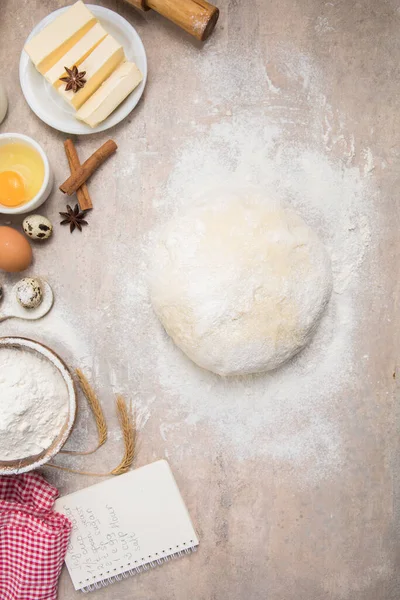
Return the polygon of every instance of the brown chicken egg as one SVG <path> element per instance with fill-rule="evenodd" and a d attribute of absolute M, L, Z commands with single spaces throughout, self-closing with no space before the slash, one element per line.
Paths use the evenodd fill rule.
<path fill-rule="evenodd" d="M 4 226 L 0 226 L 0 269 L 9 272 L 17 272 L 22 271 L 29 267 L 32 261 L 32 251 L 29 243 L 23 235 L 11 227 Z"/>

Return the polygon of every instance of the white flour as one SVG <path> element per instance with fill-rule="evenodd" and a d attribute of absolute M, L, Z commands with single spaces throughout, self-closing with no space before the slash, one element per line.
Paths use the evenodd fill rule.
<path fill-rule="evenodd" d="M 68 410 L 68 391 L 62 376 L 52 364 L 34 352 L 2 347 L 0 351 L 0 460 L 5 461 L 16 460 L 39 454 L 50 446 L 60 431 L 67 418 Z"/>
<path fill-rule="evenodd" d="M 374 210 L 375 189 L 368 174 L 373 159 L 369 149 L 362 152 L 342 116 L 329 105 L 323 93 L 323 76 L 305 56 L 283 49 L 274 64 L 279 64 L 281 79 L 277 80 L 257 57 L 248 62 L 237 57 L 228 63 L 216 52 L 194 61 L 202 86 L 209 91 L 209 117 L 191 121 L 191 130 L 174 157 L 170 175 L 152 203 L 160 227 L 173 215 L 197 202 L 198 194 L 220 187 L 254 185 L 283 201 L 301 215 L 319 234 L 327 246 L 333 262 L 334 293 L 327 312 L 311 345 L 286 366 L 270 374 L 228 381 L 199 369 L 178 350 L 156 321 L 147 300 L 147 261 L 157 235 L 157 227 L 149 234 L 147 248 L 137 247 L 142 272 L 135 272 L 135 280 L 128 290 L 127 304 L 135 315 L 142 315 L 142 323 L 135 326 L 150 338 L 142 350 L 141 371 L 144 379 L 150 377 L 159 385 L 159 409 L 165 417 L 159 431 L 168 453 L 177 460 L 199 452 L 199 446 L 193 440 L 210 438 L 209 442 L 201 447 L 201 455 L 213 457 L 218 447 L 226 455 L 243 459 L 265 457 L 306 481 L 323 479 L 340 470 L 345 456 L 337 403 L 342 402 L 351 381 L 356 350 L 355 340 L 362 322 L 362 291 L 366 281 L 362 268 L 378 240 L 372 237 L 372 226 L 379 228 Z M 146 405 L 147 384 L 139 382 L 139 396 Z M 156 419 L 157 406 L 152 405 L 152 413 Z M 258 81 L 254 87 L 248 81 Z"/>

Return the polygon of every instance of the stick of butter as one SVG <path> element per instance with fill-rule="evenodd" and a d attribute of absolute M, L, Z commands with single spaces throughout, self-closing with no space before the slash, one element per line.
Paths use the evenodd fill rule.
<path fill-rule="evenodd" d="M 85 78 L 86 82 L 82 88 L 76 93 L 71 90 L 66 91 L 64 86 L 59 86 L 58 91 L 63 98 L 76 110 L 80 108 L 84 103 L 101 85 L 125 58 L 124 51 L 121 45 L 111 36 L 108 34 L 80 65 L 79 70 L 86 72 Z"/>
<path fill-rule="evenodd" d="M 93 128 L 106 119 L 140 83 L 143 78 L 142 74 L 136 65 L 130 62 L 125 62 L 120 65 L 79 110 L 76 114 L 77 118 L 86 123 Z"/>
<path fill-rule="evenodd" d="M 96 24 L 96 19 L 93 14 L 89 11 L 81 0 L 79 0 L 66 11 L 49 24 L 25 45 L 25 50 L 40 73 L 44 74 L 90 30 Z"/>
<path fill-rule="evenodd" d="M 65 70 L 65 66 L 71 69 L 74 65 L 79 66 L 98 45 L 106 37 L 107 33 L 100 23 L 96 23 L 54 66 L 48 71 L 44 75 L 47 81 L 56 88 L 64 83 L 59 79 L 68 75 Z"/>

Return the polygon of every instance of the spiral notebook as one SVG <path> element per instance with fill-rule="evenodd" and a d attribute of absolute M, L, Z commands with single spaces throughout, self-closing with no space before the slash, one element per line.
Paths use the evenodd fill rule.
<path fill-rule="evenodd" d="M 89 592 L 162 564 L 171 559 L 193 552 L 199 543 L 187 510 L 168 463 L 164 459 L 58 499 L 54 508 L 68 517 L 73 525 L 69 548 L 66 557 L 66 564 L 76 590 Z"/>

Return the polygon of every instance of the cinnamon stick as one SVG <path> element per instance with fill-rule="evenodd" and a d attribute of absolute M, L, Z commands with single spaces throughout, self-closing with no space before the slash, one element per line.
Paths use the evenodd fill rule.
<path fill-rule="evenodd" d="M 77 169 L 71 175 L 59 188 L 63 192 L 70 196 L 77 191 L 95 171 L 107 158 L 117 150 L 117 144 L 112 140 L 108 140 L 95 152 Z"/>
<path fill-rule="evenodd" d="M 71 173 L 72 175 L 81 165 L 77 152 L 75 145 L 71 139 L 67 139 L 64 143 L 65 150 L 69 165 Z M 84 183 L 76 192 L 78 201 L 81 211 L 92 209 L 93 205 L 86 183 Z"/>

